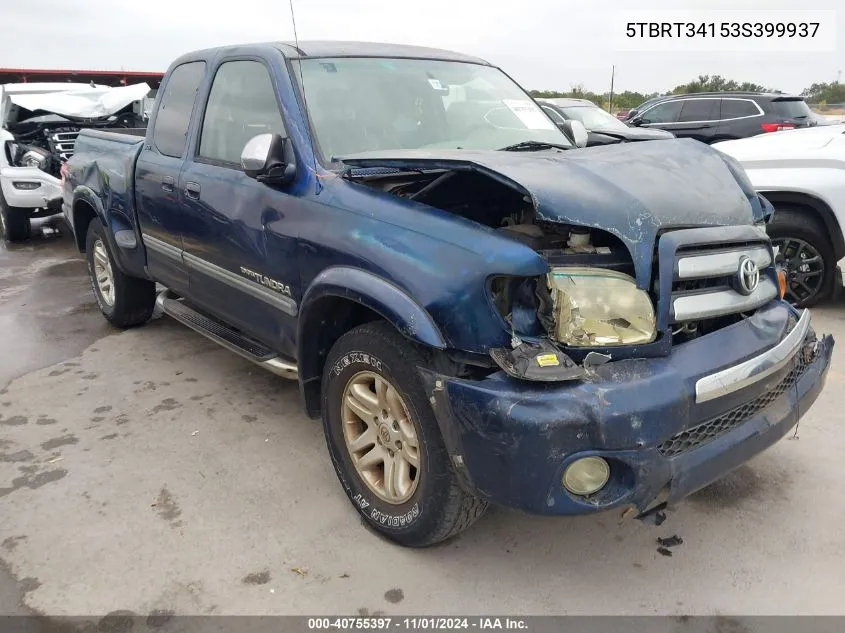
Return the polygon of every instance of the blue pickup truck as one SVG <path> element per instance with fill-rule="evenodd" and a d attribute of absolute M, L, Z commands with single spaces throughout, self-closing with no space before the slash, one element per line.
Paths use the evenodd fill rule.
<path fill-rule="evenodd" d="M 539 514 L 575 515 L 607 510 L 643 517 L 705 486 L 781 439 L 815 401 L 826 379 L 834 340 L 814 334 L 808 314 L 782 301 L 785 283 L 764 228 L 773 208 L 753 188 L 735 160 L 693 140 L 666 140 L 588 148 L 577 146 L 510 77 L 484 60 L 446 51 L 395 45 L 315 42 L 234 46 L 190 53 L 173 62 L 164 79 L 147 129 L 124 134 L 83 129 L 64 173 L 64 213 L 87 260 L 95 298 L 104 316 L 119 328 L 144 324 L 155 308 L 279 376 L 297 380 L 307 414 L 322 419 L 327 445 L 340 482 L 355 509 L 382 535 L 410 547 L 442 541 L 474 523 L 490 502 Z"/>

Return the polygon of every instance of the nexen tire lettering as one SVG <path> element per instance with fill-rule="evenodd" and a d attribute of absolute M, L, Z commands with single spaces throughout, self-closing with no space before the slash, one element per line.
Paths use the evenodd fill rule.
<path fill-rule="evenodd" d="M 338 359 L 332 368 L 332 370 L 336 377 L 340 375 L 344 368 L 354 363 L 362 363 L 367 364 L 373 367 L 378 371 L 382 371 L 382 362 L 378 359 L 366 353 L 360 352 L 351 352 Z"/>

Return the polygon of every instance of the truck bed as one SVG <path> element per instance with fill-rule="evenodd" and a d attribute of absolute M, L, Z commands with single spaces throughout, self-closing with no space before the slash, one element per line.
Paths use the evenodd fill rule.
<path fill-rule="evenodd" d="M 85 193 L 85 203 L 116 230 L 131 231 L 140 241 L 135 210 L 135 191 L 134 187 L 135 165 L 144 144 L 146 130 L 126 128 L 119 132 L 88 129 L 82 130 L 76 140 L 75 152 L 68 162 L 65 187 L 67 191 L 79 190 Z M 125 252 L 117 251 L 116 256 L 124 267 L 136 274 L 143 274 L 143 254 L 132 249 Z M 80 246 L 84 245 L 84 235 L 76 230 L 75 216 L 78 209 L 68 206 L 65 213 Z"/>

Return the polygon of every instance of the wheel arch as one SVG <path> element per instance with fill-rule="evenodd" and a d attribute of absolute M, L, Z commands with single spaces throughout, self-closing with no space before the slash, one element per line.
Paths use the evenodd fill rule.
<path fill-rule="evenodd" d="M 845 258 L 845 237 L 836 215 L 828 204 L 817 196 L 804 192 L 778 191 L 770 191 L 760 190 L 760 194 L 770 201 L 777 211 L 778 205 L 787 205 L 802 209 L 809 215 L 819 221 L 830 237 L 836 259 Z"/>
<path fill-rule="evenodd" d="M 300 387 L 308 416 L 316 417 L 320 414 L 320 384 L 326 357 L 333 344 L 345 333 L 357 326 L 370 321 L 383 320 L 391 324 L 398 332 L 411 341 L 430 348 L 444 349 L 448 346 L 439 329 L 427 312 L 406 293 L 394 284 L 372 273 L 357 268 L 337 266 L 327 269 L 316 278 L 307 291 L 300 306 L 297 336 L 297 353 Z"/>

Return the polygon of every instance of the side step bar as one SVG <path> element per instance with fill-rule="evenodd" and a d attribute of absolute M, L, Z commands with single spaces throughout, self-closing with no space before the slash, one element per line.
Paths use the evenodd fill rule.
<path fill-rule="evenodd" d="M 296 364 L 282 358 L 275 352 L 263 344 L 248 337 L 222 322 L 199 312 L 186 304 L 180 299 L 174 298 L 168 289 L 158 293 L 156 304 L 162 312 L 220 345 L 281 377 L 294 380 L 298 379 L 298 372 Z"/>

